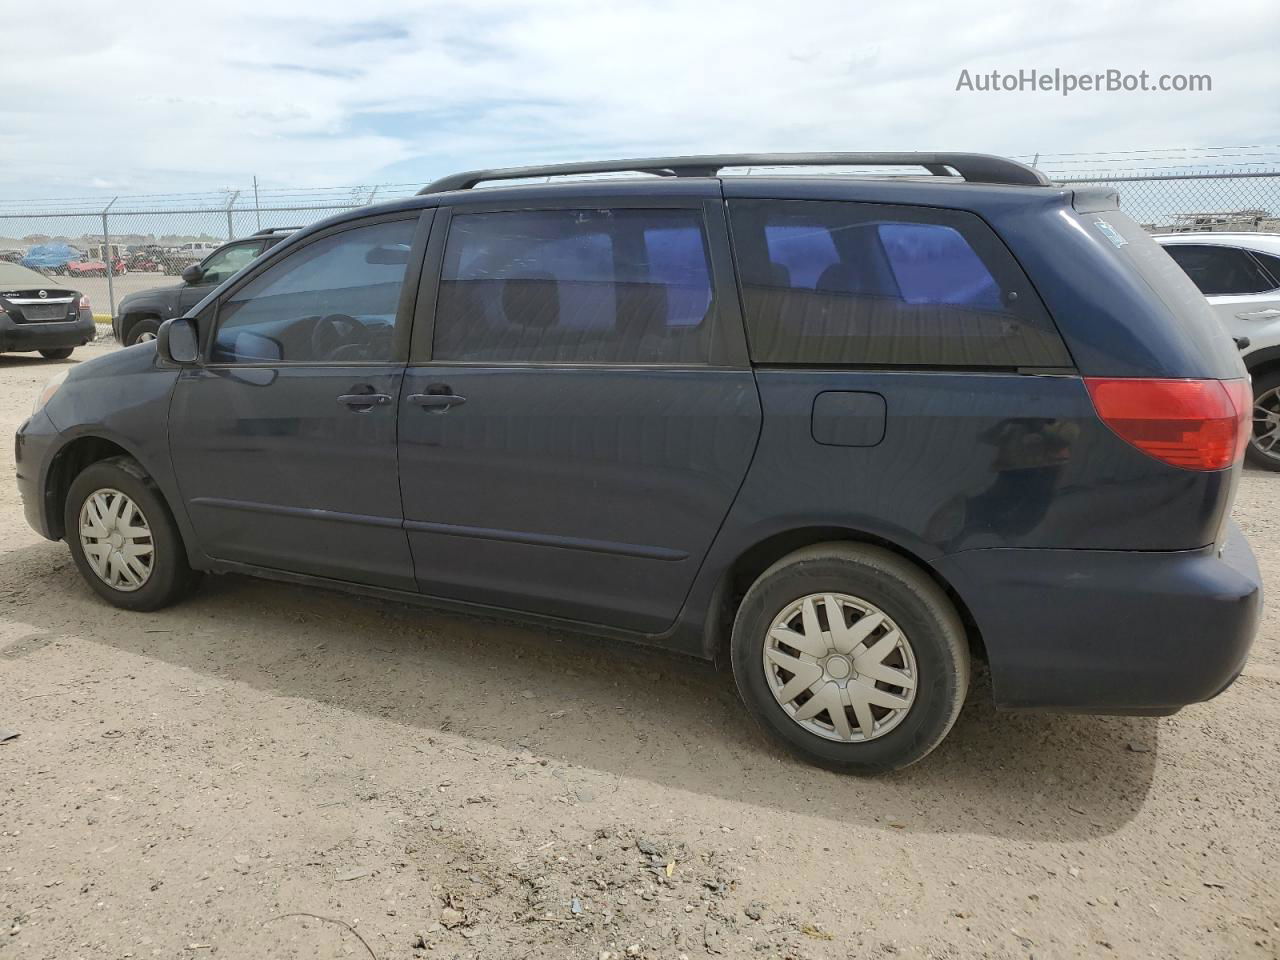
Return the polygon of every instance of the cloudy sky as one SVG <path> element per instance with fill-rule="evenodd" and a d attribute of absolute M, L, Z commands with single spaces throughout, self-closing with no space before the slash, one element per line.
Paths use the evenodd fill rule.
<path fill-rule="evenodd" d="M 740 150 L 957 149 L 1023 155 L 1259 144 L 1280 158 L 1280 12 L 1274 0 L 1166 0 L 1161 3 L 973 0 L 964 4 L 833 0 L 612 3 L 602 0 L 495 0 L 442 4 L 395 0 L 220 0 L 190 4 L 67 0 L 51 11 L 14 0 L 5 5 L 5 55 L 0 60 L 0 199 L 216 190 L 247 185 L 254 175 L 270 188 L 419 182 L 459 168 L 546 160 Z M 960 74 L 1033 69 L 1091 73 L 1116 70 L 1211 75 L 1211 93 L 980 93 L 955 90 Z"/>

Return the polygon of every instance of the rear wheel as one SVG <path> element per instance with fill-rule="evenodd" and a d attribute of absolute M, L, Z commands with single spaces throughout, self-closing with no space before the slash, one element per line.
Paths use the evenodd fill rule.
<path fill-rule="evenodd" d="M 1250 466 L 1273 471 L 1280 471 L 1280 370 L 1275 370 L 1256 378 L 1253 383 L 1254 401 L 1252 434 L 1246 452 L 1246 461 Z"/>
<path fill-rule="evenodd" d="M 39 351 L 42 357 L 47 359 L 58 360 L 69 358 L 73 352 L 73 348 L 60 348 L 58 349 L 44 349 Z"/>
<path fill-rule="evenodd" d="M 188 594 L 198 578 L 188 564 L 180 533 L 154 482 L 131 457 L 118 457 L 91 464 L 72 481 L 64 510 L 64 532 L 76 566 L 91 588 L 114 606 L 145 612 L 168 606 Z"/>
<path fill-rule="evenodd" d="M 149 317 L 138 320 L 129 327 L 125 337 L 125 346 L 131 346 L 138 343 L 156 340 L 160 323 L 158 319 Z"/>
<path fill-rule="evenodd" d="M 970 667 L 965 631 L 954 608 L 938 585 L 913 565 L 882 547 L 834 542 L 801 549 L 774 564 L 747 590 L 732 628 L 731 656 L 736 683 L 748 709 L 767 733 L 800 758 L 838 772 L 869 774 L 902 768 L 924 757 L 940 743 L 956 720 L 967 693 Z"/>

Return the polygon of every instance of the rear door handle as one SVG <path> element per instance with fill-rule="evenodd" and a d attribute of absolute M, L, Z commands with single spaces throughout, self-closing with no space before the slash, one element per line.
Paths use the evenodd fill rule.
<path fill-rule="evenodd" d="M 1245 320 L 1262 321 L 1270 320 L 1280 318 L 1280 309 L 1272 308 L 1249 312 L 1241 312 L 1236 314 L 1237 318 Z"/>
<path fill-rule="evenodd" d="M 338 402 L 347 406 L 357 412 L 366 412 L 377 406 L 385 405 L 391 402 L 391 396 L 379 393 L 358 393 L 341 395 L 336 398 Z"/>
<path fill-rule="evenodd" d="M 407 399 L 411 402 L 418 404 L 431 412 L 443 413 L 452 407 L 460 405 L 466 402 L 466 398 L 452 393 L 425 393 L 409 395 Z"/>

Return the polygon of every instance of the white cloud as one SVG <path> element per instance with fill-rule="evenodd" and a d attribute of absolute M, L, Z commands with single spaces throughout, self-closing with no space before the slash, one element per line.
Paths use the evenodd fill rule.
<path fill-rule="evenodd" d="M 412 0 L 364 0 L 360 3 L 227 0 L 193 7 L 137 2 L 105 9 L 99 0 L 60 5 L 56 21 L 30 5 L 6 11 L 6 55 L 0 62 L 0 197 L 201 190 L 248 183 L 253 174 L 270 185 L 307 186 L 429 178 L 461 166 L 630 154 L 749 150 L 862 149 L 957 149 L 1022 154 L 1219 144 L 1277 144 L 1280 128 L 1274 61 L 1280 29 L 1272 0 L 1135 4 L 1066 2 L 1009 7 L 1007 0 L 972 0 L 967 4 L 808 2 L 609 3 L 563 0 L 529 3 L 500 0 L 425 6 Z M 1057 68 L 1080 73 L 1107 70 L 1211 74 L 1214 91 L 1203 94 L 956 93 L 959 72 Z"/>

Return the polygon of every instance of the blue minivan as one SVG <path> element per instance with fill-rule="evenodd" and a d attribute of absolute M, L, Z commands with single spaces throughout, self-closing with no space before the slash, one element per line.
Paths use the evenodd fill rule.
<path fill-rule="evenodd" d="M 1114 714 L 1167 714 L 1220 693 L 1241 671 L 1260 615 L 1259 569 L 1229 514 L 1251 425 L 1247 375 L 1235 348 L 1188 277 L 1102 190 L 1056 187 L 1025 165 L 985 155 L 915 153 L 684 157 L 480 171 L 438 180 L 414 198 L 340 215 L 290 236 L 142 344 L 82 363 L 46 387 L 17 436 L 17 478 L 30 524 L 45 537 L 65 540 L 89 587 L 120 608 L 151 611 L 180 599 L 203 573 L 239 573 L 529 620 L 728 661 L 750 714 L 790 751 L 831 769 L 866 773 L 898 768 L 926 756 L 951 729 L 969 690 L 971 660 L 986 660 L 997 706 Z"/>

